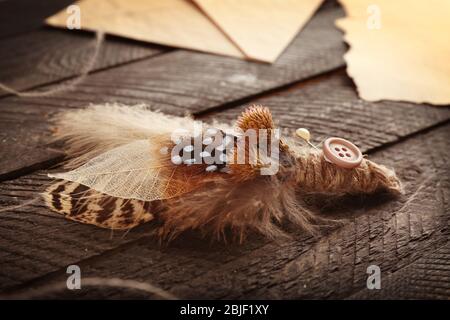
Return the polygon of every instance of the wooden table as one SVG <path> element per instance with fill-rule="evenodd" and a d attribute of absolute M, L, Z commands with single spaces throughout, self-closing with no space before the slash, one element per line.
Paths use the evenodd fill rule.
<path fill-rule="evenodd" d="M 347 49 L 341 33 L 334 27 L 334 20 L 345 13 L 336 3 L 325 3 L 274 65 L 269 65 L 148 44 L 107 36 L 94 70 L 73 90 L 42 98 L 21 98 L 0 92 L 0 292 L 11 293 L 65 281 L 67 265 L 80 265 L 83 277 L 95 277 L 131 279 L 151 283 L 181 298 L 237 299 L 246 298 L 302 299 L 309 298 L 450 298 L 450 252 L 449 231 L 450 171 L 449 164 L 450 108 L 398 102 L 367 102 L 359 99 L 351 79 L 346 75 L 343 55 Z M 316 238 L 294 231 L 291 239 L 274 243 L 253 234 L 243 245 L 211 243 L 194 232 L 182 236 L 168 246 L 161 246 L 150 234 L 152 225 L 144 225 L 127 233 L 110 231 L 69 221 L 51 212 L 37 201 L 24 207 L 19 205 L 37 197 L 49 181 L 45 172 L 62 161 L 62 153 L 50 142 L 49 117 L 60 111 L 110 101 L 130 104 L 145 103 L 168 114 L 182 115 L 189 112 L 199 119 L 231 121 L 249 104 L 258 103 L 270 106 L 280 126 L 293 132 L 298 127 L 309 128 L 316 142 L 330 135 L 345 137 L 357 144 L 372 159 L 395 168 L 405 185 L 406 194 L 398 200 L 379 195 L 344 198 L 320 209 L 320 214 L 346 218 L 344 223 Z M 17 89 L 45 89 L 73 78 L 92 54 L 93 34 L 42 28 L 38 30 L 0 38 L 0 81 Z M 98 287 L 86 287 L 81 290 L 58 292 L 44 297 L 83 298 L 147 298 L 148 294 L 135 290 Z M 379 265 L 382 278 L 381 290 L 367 290 L 366 285 L 368 265 Z"/>

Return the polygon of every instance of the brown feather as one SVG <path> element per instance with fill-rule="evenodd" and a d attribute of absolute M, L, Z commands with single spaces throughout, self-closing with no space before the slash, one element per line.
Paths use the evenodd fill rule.
<path fill-rule="evenodd" d="M 148 222 L 154 218 L 153 212 L 157 209 L 157 202 L 146 202 L 138 200 L 117 198 L 105 195 L 88 188 L 88 187 L 75 183 L 62 180 L 51 185 L 43 194 L 46 205 L 54 211 L 64 215 L 68 219 L 109 229 L 130 229 L 142 223 Z"/>

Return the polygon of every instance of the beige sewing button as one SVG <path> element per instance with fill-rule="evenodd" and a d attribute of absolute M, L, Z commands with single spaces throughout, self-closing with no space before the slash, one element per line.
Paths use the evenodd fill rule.
<path fill-rule="evenodd" d="M 347 140 L 340 138 L 334 137 L 326 139 L 323 145 L 323 152 L 325 160 L 335 164 L 340 167 L 349 169 L 359 166 L 363 159 L 361 151 L 354 144 Z"/>

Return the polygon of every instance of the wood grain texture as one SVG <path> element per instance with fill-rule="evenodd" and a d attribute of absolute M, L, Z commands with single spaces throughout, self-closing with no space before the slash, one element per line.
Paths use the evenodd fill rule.
<path fill-rule="evenodd" d="M 52 143 L 51 131 L 48 122 L 48 117 L 56 112 L 49 107 L 35 108 L 31 104 L 23 105 L 19 108 L 15 108 L 13 103 L 7 99 L 0 100 L 0 146 L 0 181 L 9 179 L 32 172 L 42 167 L 47 167 L 62 160 L 63 154 Z"/>
<path fill-rule="evenodd" d="M 36 29 L 43 25 L 45 18 L 58 11 L 71 3 L 73 0 L 50 0 L 46 1 L 24 0 L 4 0 L 0 2 L 0 38 L 14 35 Z"/>
<path fill-rule="evenodd" d="M 17 90 L 23 90 L 76 76 L 83 67 L 88 64 L 94 52 L 95 38 L 94 33 L 70 33 L 66 31 L 47 28 L 40 29 L 12 37 L 0 39 L 0 82 Z M 157 55 L 169 49 L 165 48 L 111 37 L 107 37 L 103 43 L 97 60 L 92 71 L 98 70 Z M 0 97 L 7 94 L 0 90 Z"/>
<path fill-rule="evenodd" d="M 46 177 L 43 171 L 22 179 L 6 182 L 0 186 L 0 208 L 13 207 L 21 204 L 25 201 L 36 199 L 35 202 L 23 207 L 0 212 L 0 286 L 4 288 L 16 285 L 34 279 L 37 274 L 41 275 L 59 270 L 68 264 L 94 256 L 149 234 L 148 225 L 140 227 L 131 232 L 114 231 L 81 224 L 66 219 L 61 215 L 49 211 L 40 199 L 39 195 L 52 180 Z"/>
<path fill-rule="evenodd" d="M 418 259 L 409 265 L 397 271 L 382 278 L 382 290 L 362 290 L 348 297 L 352 299 L 437 299 L 448 300 L 450 296 L 450 243 L 448 242 L 441 246 L 436 248 L 435 247 L 424 249 L 424 256 Z"/>
<path fill-rule="evenodd" d="M 111 252 L 79 262 L 84 276 L 119 277 L 149 282 L 183 298 L 240 299 L 255 298 L 286 298 L 290 299 L 311 298 L 345 298 L 366 289 L 366 267 L 371 264 L 378 264 L 385 275 L 399 273 L 420 264 L 430 251 L 448 244 L 449 234 L 449 170 L 446 160 L 450 155 L 446 146 L 450 131 L 450 125 L 446 124 L 429 132 L 415 135 L 390 147 L 384 148 L 371 155 L 371 159 L 394 167 L 405 184 L 406 195 L 397 200 L 380 194 L 372 196 L 340 198 L 319 210 L 323 216 L 347 218 L 341 227 L 332 230 L 317 239 L 293 231 L 293 239 L 276 243 L 254 237 L 243 245 L 211 244 L 201 239 L 195 234 L 184 235 L 168 247 L 161 249 L 152 238 L 145 237 Z M 100 288 L 86 288 L 80 291 L 59 293 L 51 297 L 77 298 L 146 298 L 141 292 Z M 416 292 L 416 297 L 438 298 L 446 295 L 446 291 L 438 290 L 442 285 L 434 284 L 417 291 L 407 283 L 399 281 L 404 291 Z M 25 286 L 36 286 L 65 280 L 65 268 Z M 387 289 L 389 285 L 387 277 L 383 282 Z M 391 294 L 386 293 L 386 297 L 397 297 Z M 20 270 L 16 266 L 7 270 Z M 12 244 L 8 248 L 14 248 L 18 244 Z M 430 270 L 424 264 L 422 270 Z M 15 260 L 10 266 L 19 263 Z M 44 255 L 41 259 L 49 259 Z"/>

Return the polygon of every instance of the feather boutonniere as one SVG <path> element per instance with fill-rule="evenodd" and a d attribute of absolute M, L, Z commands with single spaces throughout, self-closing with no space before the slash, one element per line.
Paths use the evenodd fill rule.
<path fill-rule="evenodd" d="M 196 229 L 220 238 L 225 236 L 226 230 L 230 230 L 233 236 L 242 241 L 248 231 L 256 231 L 272 238 L 285 234 L 280 225 L 287 220 L 309 232 L 315 233 L 319 219 L 300 202 L 301 195 L 318 193 L 331 195 L 361 193 L 371 193 L 380 189 L 395 193 L 401 192 L 401 185 L 393 170 L 363 158 L 358 148 L 348 141 L 340 138 L 327 139 L 320 150 L 309 142 L 309 133 L 303 129 L 298 131 L 298 135 L 307 141 L 308 145 L 298 139 L 281 137 L 268 109 L 260 106 L 249 107 L 237 120 L 235 127 L 218 123 L 209 128 L 189 117 L 175 117 L 148 110 L 145 106 L 97 105 L 81 110 L 61 113 L 56 120 L 56 136 L 65 142 L 69 159 L 67 165 L 69 171 L 50 175 L 57 180 L 44 193 L 46 204 L 53 210 L 73 220 L 112 229 L 128 229 L 145 222 L 156 219 L 162 223 L 158 234 L 163 238 L 172 238 L 185 230 Z"/>

